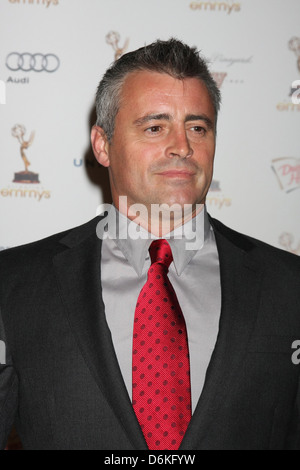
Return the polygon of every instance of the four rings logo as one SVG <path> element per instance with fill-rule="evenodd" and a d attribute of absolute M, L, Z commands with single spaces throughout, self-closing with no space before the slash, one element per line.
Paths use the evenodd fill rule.
<path fill-rule="evenodd" d="M 39 53 L 34 54 L 26 53 L 21 53 L 13 52 L 8 55 L 6 59 L 6 65 L 8 69 L 14 72 L 20 71 L 27 72 L 33 71 L 36 72 L 42 72 L 44 71 L 50 73 L 56 72 L 60 66 L 60 60 L 56 55 L 52 54 L 46 54 L 46 55 Z"/>

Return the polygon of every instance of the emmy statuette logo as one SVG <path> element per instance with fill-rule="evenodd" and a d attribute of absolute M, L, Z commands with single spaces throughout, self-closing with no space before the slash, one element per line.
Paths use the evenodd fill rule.
<path fill-rule="evenodd" d="M 288 100 L 283 100 L 277 104 L 277 110 L 281 112 L 300 112 L 300 79 L 295 79 L 290 86 L 289 84 L 289 89 Z M 294 52 L 297 58 L 296 67 L 300 74 L 300 37 L 293 36 L 288 43 L 288 49 L 293 52 Z"/>
<path fill-rule="evenodd" d="M 25 171 L 18 172 L 14 174 L 14 178 L 13 183 L 30 184 L 40 184 L 39 175 L 28 170 L 31 163 L 30 163 L 25 152 L 32 144 L 34 139 L 35 134 L 36 133 L 32 132 L 28 140 L 25 140 L 26 129 L 23 125 L 17 124 L 12 129 L 12 136 L 16 138 L 20 145 L 20 151 L 21 157 L 24 163 Z"/>
<path fill-rule="evenodd" d="M 111 45 L 113 48 L 115 52 L 115 60 L 117 60 L 127 51 L 129 43 L 129 39 L 127 38 L 122 48 L 119 44 L 120 40 L 120 35 L 118 32 L 114 31 L 110 31 L 106 36 L 106 40 L 107 44 Z"/>
<path fill-rule="evenodd" d="M 0 199 L 6 199 L 11 198 L 16 199 L 22 198 L 39 202 L 46 200 L 51 198 L 51 191 L 44 189 L 39 180 L 39 174 L 28 170 L 31 164 L 27 156 L 28 149 L 32 146 L 35 137 L 35 133 L 33 130 L 28 138 L 26 136 L 26 130 L 24 126 L 20 124 L 16 124 L 11 130 L 11 135 L 18 141 L 20 150 L 20 156 L 22 159 L 24 166 L 24 171 L 14 172 L 14 177 L 11 184 L 9 184 L 5 187 L 0 188 Z"/>
<path fill-rule="evenodd" d="M 300 73 L 300 38 L 298 37 L 293 37 L 289 42 L 289 49 L 295 53 L 297 57 L 297 62 L 298 70 Z"/>
<path fill-rule="evenodd" d="M 297 65 L 299 73 L 300 73 L 300 38 L 298 37 L 293 37 L 289 42 L 289 49 L 295 53 L 297 57 Z M 296 105 L 300 105 L 300 80 L 297 80 L 293 82 L 290 95 L 292 98 L 292 103 Z"/>

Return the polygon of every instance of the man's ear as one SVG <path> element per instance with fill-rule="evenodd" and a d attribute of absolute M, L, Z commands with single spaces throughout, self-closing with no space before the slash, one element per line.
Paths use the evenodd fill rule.
<path fill-rule="evenodd" d="M 108 141 L 106 134 L 103 129 L 99 126 L 94 125 L 92 129 L 91 134 L 91 141 L 93 150 L 95 157 L 100 164 L 105 167 L 109 167 L 110 165 L 109 154 L 108 150 L 109 146 Z"/>

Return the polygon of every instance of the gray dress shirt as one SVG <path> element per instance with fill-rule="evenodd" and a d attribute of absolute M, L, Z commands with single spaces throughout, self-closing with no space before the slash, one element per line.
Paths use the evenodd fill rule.
<path fill-rule="evenodd" d="M 192 410 L 194 411 L 202 391 L 206 373 L 216 341 L 218 335 L 221 306 L 221 292 L 219 262 L 214 233 L 204 207 L 197 217 L 180 228 L 162 238 L 168 238 L 173 254 L 173 261 L 169 270 L 169 278 L 177 295 L 186 322 L 190 355 L 192 402 Z M 147 279 L 147 273 L 151 263 L 148 250 L 153 238 L 149 233 L 144 231 L 144 238 L 132 239 L 127 234 L 133 232 L 127 228 L 132 223 L 111 205 L 102 235 L 103 239 L 101 265 L 101 278 L 105 308 L 106 319 L 112 335 L 112 339 L 122 375 L 130 397 L 132 397 L 132 348 L 133 328 L 135 309 L 139 294 Z M 197 249 L 190 249 L 194 246 L 189 243 L 196 232 L 198 243 Z M 116 217 L 118 222 L 116 231 Z"/>

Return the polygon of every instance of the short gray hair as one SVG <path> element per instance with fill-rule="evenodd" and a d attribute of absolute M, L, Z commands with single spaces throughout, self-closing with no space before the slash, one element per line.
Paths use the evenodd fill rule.
<path fill-rule="evenodd" d="M 156 40 L 158 41 L 132 52 L 127 53 L 113 63 L 111 67 L 105 73 L 99 85 L 96 96 L 97 125 L 103 128 L 109 142 L 111 141 L 114 133 L 115 119 L 119 109 L 122 89 L 125 80 L 130 73 L 137 71 L 149 71 L 168 74 L 177 79 L 193 78 L 197 78 L 203 82 L 206 86 L 214 107 L 216 123 L 221 101 L 221 95 L 216 83 L 209 71 L 206 60 L 202 57 L 195 47 L 191 47 L 176 39 L 172 38 L 167 41 Z"/>

